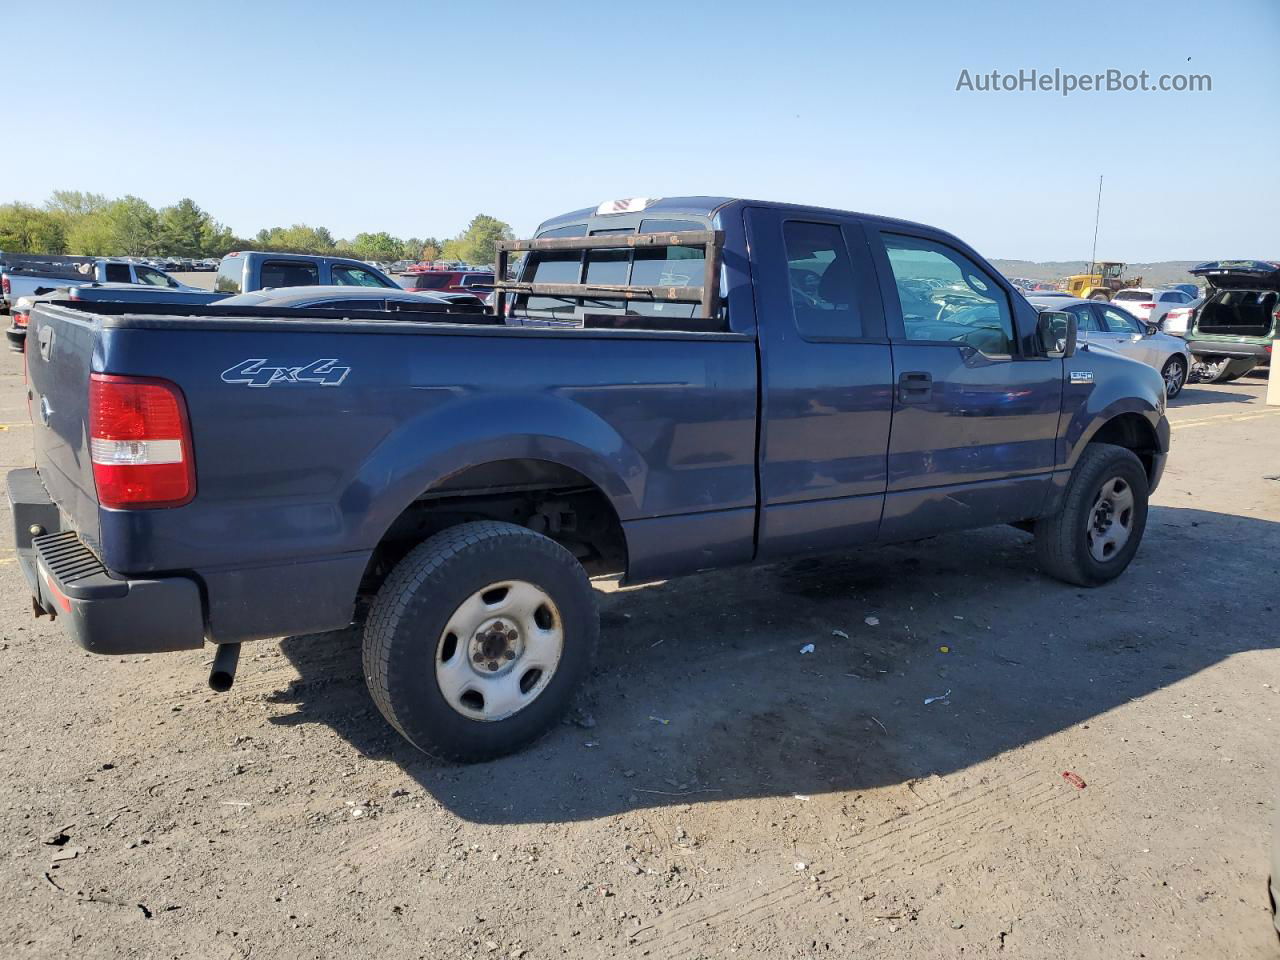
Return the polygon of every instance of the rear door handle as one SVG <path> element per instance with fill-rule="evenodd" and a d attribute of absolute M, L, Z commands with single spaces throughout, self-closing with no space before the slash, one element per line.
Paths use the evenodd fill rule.
<path fill-rule="evenodd" d="M 930 400 L 932 391 L 932 377 L 930 373 L 918 371 L 916 372 L 905 372 L 900 375 L 898 383 L 898 392 L 899 402 L 904 404 L 913 403 L 922 403 Z"/>

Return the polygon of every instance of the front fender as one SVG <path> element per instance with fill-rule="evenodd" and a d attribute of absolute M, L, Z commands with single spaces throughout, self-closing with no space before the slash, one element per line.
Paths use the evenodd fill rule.
<path fill-rule="evenodd" d="M 400 426 L 378 445 L 341 496 L 341 510 L 347 516 L 360 518 L 353 541 L 364 548 L 373 548 L 400 514 L 427 490 L 463 470 L 506 459 L 534 459 L 552 462 L 576 470 L 604 492 L 622 521 L 638 515 L 648 473 L 644 459 L 615 429 L 595 413 L 565 397 L 552 394 L 529 395 L 467 394 L 462 388 L 441 387 L 453 395 Z"/>
<path fill-rule="evenodd" d="M 1084 448 L 1108 422 L 1121 415 L 1137 414 L 1150 426 L 1161 454 L 1168 453 L 1170 433 L 1165 414 L 1164 383 L 1159 373 L 1149 366 L 1115 354 L 1086 348 L 1064 362 L 1063 420 L 1057 460 L 1061 468 L 1072 469 Z M 1092 381 L 1083 383 L 1081 374 L 1092 374 Z"/>

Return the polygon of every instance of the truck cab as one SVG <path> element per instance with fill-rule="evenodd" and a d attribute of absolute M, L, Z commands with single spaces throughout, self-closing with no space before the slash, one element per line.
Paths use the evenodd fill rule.
<path fill-rule="evenodd" d="M 214 283 L 214 291 L 230 296 L 270 288 L 315 285 L 348 285 L 399 288 L 397 284 L 377 268 L 361 261 L 336 257 L 252 251 L 227 253 L 221 260 Z"/>

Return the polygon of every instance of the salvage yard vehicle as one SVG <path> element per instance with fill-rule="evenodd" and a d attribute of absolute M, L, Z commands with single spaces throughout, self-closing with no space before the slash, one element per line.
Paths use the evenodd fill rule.
<path fill-rule="evenodd" d="M 55 255 L 25 255 L 5 254 L 3 272 L 0 276 L 0 307 L 8 311 L 9 304 L 24 296 L 37 296 L 74 283 L 116 283 L 146 285 L 165 289 L 200 292 L 198 288 L 188 286 L 149 266 L 120 259 Z"/>
<path fill-rule="evenodd" d="M 1207 280 L 1209 287 L 1205 301 L 1195 314 L 1187 339 L 1202 379 L 1211 382 L 1230 382 L 1260 366 L 1269 366 L 1274 342 L 1280 335 L 1280 263 L 1255 260 L 1207 261 L 1188 272 Z"/>
<path fill-rule="evenodd" d="M 230 295 L 235 295 L 269 288 L 322 285 L 337 285 L 399 288 L 396 283 L 376 268 L 365 262 L 345 258 L 314 255 L 243 251 L 227 253 L 220 262 L 214 284 L 214 291 Z"/>
<path fill-rule="evenodd" d="M 1123 278 L 1123 273 L 1127 264 L 1120 262 L 1096 262 L 1090 265 L 1087 273 L 1067 277 L 1065 289 L 1071 295 L 1082 299 L 1099 300 L 1110 300 L 1115 293 L 1126 288 L 1142 286 L 1142 277 Z"/>
<path fill-rule="evenodd" d="M 1187 381 L 1192 365 L 1192 357 L 1185 340 L 1162 332 L 1155 323 L 1144 323 L 1121 306 L 1117 299 L 1109 303 L 1077 299 L 1045 298 L 1033 293 L 1027 298 L 1037 309 L 1069 312 L 1077 319 L 1078 341 L 1107 348 L 1146 364 L 1159 371 L 1165 383 L 1166 397 L 1171 400 L 1178 395 Z"/>
<path fill-rule="evenodd" d="M 317 286 L 273 289 L 238 295 L 221 302 L 225 306 L 248 307 L 257 306 L 300 309 L 318 309 L 350 311 L 391 311 L 415 316 L 420 315 L 427 305 L 449 303 L 468 303 L 478 308 L 482 306 L 481 301 L 472 295 L 460 294 L 435 295 L 382 288 L 343 286 Z"/>
<path fill-rule="evenodd" d="M 483 297 L 493 288 L 494 276 L 493 271 L 432 269 L 408 270 L 399 275 L 399 284 L 403 289 L 430 292 L 465 292 Z"/>
<path fill-rule="evenodd" d="M 26 359 L 36 467 L 8 473 L 17 554 L 39 614 L 56 615 L 85 649 L 109 655 L 216 647 L 210 686 L 229 688 L 243 641 L 344 629 L 363 611 L 363 664 L 374 702 L 390 724 L 423 751 L 470 762 L 513 752 L 554 726 L 591 668 L 600 628 L 590 576 L 619 575 L 628 583 L 920 538 L 979 526 L 1011 524 L 1031 533 L 1041 569 L 1070 584 L 1100 586 L 1123 572 L 1137 551 L 1170 444 L 1163 381 L 1151 367 L 1077 343 L 1071 314 L 1037 311 L 973 250 L 949 233 L 903 220 L 776 203 L 697 197 L 614 201 L 546 221 L 533 241 L 499 241 L 496 276 L 507 278 L 510 256 L 526 253 L 518 278 L 497 282 L 492 313 L 427 303 L 423 320 L 339 318 L 333 310 L 44 303 L 33 308 Z"/>
<path fill-rule="evenodd" d="M 1170 311 L 1176 308 L 1184 307 L 1196 298 L 1180 290 L 1172 289 L 1129 288 L 1117 292 L 1110 300 L 1119 305 L 1143 323 L 1160 326 Z"/>
<path fill-rule="evenodd" d="M 25 348 L 27 329 L 31 307 L 37 302 L 56 300 L 91 302 L 154 303 L 202 305 L 222 300 L 227 295 L 189 287 L 174 289 L 143 284 L 109 283 L 72 284 L 35 296 L 21 297 L 11 310 L 12 322 L 5 332 L 11 351 L 22 352 Z"/>

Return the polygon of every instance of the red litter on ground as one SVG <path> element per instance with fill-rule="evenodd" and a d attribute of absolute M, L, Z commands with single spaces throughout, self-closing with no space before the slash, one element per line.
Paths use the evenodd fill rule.
<path fill-rule="evenodd" d="M 1076 773 L 1069 771 L 1063 771 L 1062 776 L 1066 781 L 1074 786 L 1078 789 L 1084 789 L 1087 783 Z"/>

